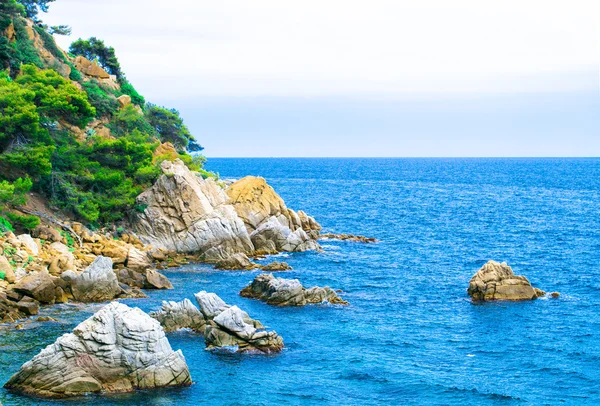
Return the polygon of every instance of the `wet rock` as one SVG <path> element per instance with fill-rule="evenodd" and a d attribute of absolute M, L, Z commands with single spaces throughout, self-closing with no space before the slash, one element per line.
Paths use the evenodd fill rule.
<path fill-rule="evenodd" d="M 184 328 L 188 328 L 198 332 L 204 333 L 206 322 L 204 315 L 200 311 L 189 299 L 185 299 L 181 302 L 167 301 L 163 301 L 161 311 L 150 313 L 150 316 L 159 321 L 165 332 L 172 332 Z"/>
<path fill-rule="evenodd" d="M 111 300 L 119 295 L 122 290 L 118 282 L 116 275 L 112 269 L 113 262 L 110 258 L 99 256 L 94 261 L 86 270 L 79 275 L 73 277 L 69 275 L 72 278 L 71 283 L 71 289 L 75 299 L 82 302 L 98 302 Z"/>
<path fill-rule="evenodd" d="M 489 261 L 471 278 L 467 292 L 472 299 L 476 301 L 506 300 L 515 301 L 536 299 L 540 293 L 543 296 L 544 292 L 538 289 L 537 291 L 533 288 L 528 280 L 523 276 L 514 275 L 513 270 L 505 263 L 499 263 L 495 261 Z"/>
<path fill-rule="evenodd" d="M 37 322 L 58 322 L 58 320 L 52 317 L 48 316 L 41 316 L 36 319 Z"/>
<path fill-rule="evenodd" d="M 279 352 L 284 346 L 282 338 L 274 331 L 266 331 L 257 329 L 245 319 L 246 314 L 240 310 L 237 306 L 233 306 L 226 309 L 216 316 L 213 320 L 209 321 L 205 331 L 205 337 L 207 349 L 211 349 L 225 347 L 235 347 L 237 352 L 259 351 L 264 353 L 275 352 Z"/>
<path fill-rule="evenodd" d="M 72 333 L 63 335 L 28 362 L 5 384 L 6 388 L 42 397 L 64 397 L 79 396 L 87 393 L 110 392 L 127 392 L 143 389 L 188 385 L 192 383 L 188 367 L 181 351 L 173 351 L 159 323 L 137 308 L 132 308 L 114 301 L 77 326 Z"/>
<path fill-rule="evenodd" d="M 290 279 L 276 278 L 271 274 L 261 274 L 256 277 L 252 283 L 240 291 L 240 296 L 258 299 L 270 304 L 281 306 L 302 306 L 308 304 L 316 304 L 326 302 L 347 305 L 348 303 L 340 298 L 333 289 L 326 287 L 314 287 L 307 289 L 303 287 L 297 279 Z"/>

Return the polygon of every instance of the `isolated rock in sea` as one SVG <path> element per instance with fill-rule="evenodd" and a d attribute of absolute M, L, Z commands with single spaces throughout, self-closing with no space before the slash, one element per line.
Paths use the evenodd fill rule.
<path fill-rule="evenodd" d="M 132 223 L 132 227 L 142 241 L 156 248 L 162 248 L 179 252 L 196 253 L 201 254 L 206 261 L 213 262 L 227 258 L 236 253 L 251 253 L 254 248 L 242 220 L 238 217 L 225 192 L 213 179 L 203 179 L 190 171 L 181 160 L 177 159 L 173 162 L 166 160 L 161 164 L 162 174 L 152 187 L 137 197 L 137 206 L 144 208 L 143 213 L 137 213 Z"/>
<path fill-rule="evenodd" d="M 219 314 L 225 310 L 230 307 L 216 294 L 211 292 L 202 291 L 195 294 L 195 297 L 198 304 L 203 315 L 206 320 L 211 320 Z"/>
<path fill-rule="evenodd" d="M 308 304 L 314 304 L 326 302 L 334 304 L 340 304 L 347 305 L 348 303 L 340 298 L 333 289 L 326 287 L 313 287 L 309 289 L 304 288 L 297 279 L 290 279 L 276 278 L 271 274 L 261 274 L 256 277 L 251 284 L 240 291 L 240 296 L 258 299 L 270 304 L 282 306 L 302 306 Z"/>
<path fill-rule="evenodd" d="M 112 268 L 113 262 L 110 257 L 98 256 L 81 274 L 71 278 L 71 290 L 74 298 L 79 301 L 84 302 L 98 302 L 111 300 L 120 294 L 122 291 L 115 273 Z"/>
<path fill-rule="evenodd" d="M 312 218 L 301 211 L 297 213 L 287 207 L 283 200 L 265 180 L 259 177 L 248 176 L 228 186 L 227 193 L 238 215 L 244 222 L 256 249 L 260 251 L 302 251 L 320 248 L 316 242 L 321 226 Z"/>
<path fill-rule="evenodd" d="M 514 275 L 513 270 L 505 262 L 501 263 L 490 260 L 471 278 L 467 292 L 473 300 L 478 301 L 505 300 L 515 301 L 524 300 L 532 300 L 546 293 L 535 288 L 530 284 L 526 277 L 522 276 Z"/>
<path fill-rule="evenodd" d="M 205 331 L 205 337 L 207 349 L 223 347 L 231 347 L 235 348 L 237 352 L 257 351 L 267 353 L 280 351 L 284 346 L 282 338 L 274 331 L 266 331 L 257 329 L 245 319 L 246 313 L 242 311 L 236 306 L 228 308 L 216 316 L 213 320 L 209 321 Z"/>
<path fill-rule="evenodd" d="M 203 333 L 206 325 L 206 321 L 204 316 L 196 306 L 188 299 L 185 299 L 180 302 L 168 301 L 163 301 L 161 310 L 159 311 L 150 313 L 150 316 L 159 321 L 165 332 L 172 332 L 184 328 L 188 328 Z"/>
<path fill-rule="evenodd" d="M 173 351 L 159 323 L 139 309 L 113 302 L 77 326 L 73 331 L 58 338 L 55 343 L 48 346 L 31 360 L 25 363 L 17 373 L 5 384 L 5 388 L 11 389 L 42 397 L 71 397 L 96 392 L 128 392 L 141 389 L 188 385 L 192 383 L 188 367 L 181 351 Z"/>

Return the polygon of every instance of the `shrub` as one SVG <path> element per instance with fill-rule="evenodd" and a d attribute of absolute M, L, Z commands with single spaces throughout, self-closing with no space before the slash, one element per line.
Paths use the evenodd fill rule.
<path fill-rule="evenodd" d="M 12 223 L 21 227 L 27 230 L 32 230 L 36 228 L 40 223 L 39 217 L 32 215 L 21 215 L 10 212 L 5 213 Z"/>
<path fill-rule="evenodd" d="M 91 105 L 95 107 L 97 117 L 112 116 L 119 110 L 119 102 L 104 90 L 94 81 L 90 81 L 82 84 Z"/>
<path fill-rule="evenodd" d="M 142 107 L 145 105 L 145 100 L 143 96 L 141 96 L 126 78 L 122 77 L 120 80 L 121 91 L 122 93 L 130 96 L 132 100 L 132 103 L 136 104 Z"/>
<path fill-rule="evenodd" d="M 14 229 L 11 223 L 4 217 L 0 216 L 0 235 L 2 235 L 7 232 L 14 232 Z"/>

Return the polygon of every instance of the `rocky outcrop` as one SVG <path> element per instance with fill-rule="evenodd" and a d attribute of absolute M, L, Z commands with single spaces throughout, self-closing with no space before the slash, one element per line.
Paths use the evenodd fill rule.
<path fill-rule="evenodd" d="M 238 352 L 256 351 L 265 353 L 280 351 L 283 347 L 283 340 L 273 331 L 264 331 L 264 327 L 260 321 L 252 319 L 247 313 L 235 306 L 229 306 L 216 294 L 202 291 L 194 295 L 200 308 L 195 307 L 187 298 L 180 302 L 163 302 L 161 310 L 150 314 L 154 318 L 158 320 L 166 331 L 174 331 L 179 329 L 188 328 L 201 333 L 205 335 L 206 348 L 211 349 L 225 347 L 233 347 Z"/>
<path fill-rule="evenodd" d="M 14 285 L 13 290 L 26 296 L 28 296 L 42 303 L 49 304 L 54 303 L 57 291 L 57 287 L 54 282 L 54 280 L 47 271 L 43 271 L 39 272 L 34 272 L 29 274 L 21 279 Z"/>
<path fill-rule="evenodd" d="M 316 242 L 321 227 L 315 220 L 301 211 L 297 213 L 287 207 L 283 200 L 263 178 L 248 176 L 230 185 L 226 191 L 238 215 L 244 222 L 256 250 L 267 252 L 284 251 L 303 251 L 320 248 Z"/>
<path fill-rule="evenodd" d="M 274 331 L 266 331 L 258 329 L 251 324 L 247 322 L 246 313 L 242 311 L 235 305 L 226 309 L 216 316 L 213 320 L 209 321 L 205 331 L 206 349 L 223 348 L 233 348 L 238 352 L 258 352 L 267 353 L 280 351 L 284 346 L 282 338 Z"/>
<path fill-rule="evenodd" d="M 153 186 L 137 197 L 137 205 L 144 208 L 143 213 L 137 213 L 131 225 L 143 242 L 154 247 L 186 253 L 199 253 L 207 262 L 216 262 L 230 257 L 236 253 L 251 253 L 254 248 L 242 221 L 238 217 L 226 194 L 213 179 L 203 179 L 190 171 L 180 159 L 173 162 L 166 160 L 161 164 L 162 175 Z"/>
<path fill-rule="evenodd" d="M 195 307 L 189 299 L 185 299 L 180 302 L 168 301 L 163 301 L 161 310 L 159 311 L 150 313 L 150 316 L 158 320 L 161 325 L 166 332 L 171 332 L 185 328 L 189 328 L 195 331 L 203 333 L 206 325 L 206 321 L 205 317 L 196 306 Z"/>
<path fill-rule="evenodd" d="M 489 261 L 471 278 L 467 292 L 472 299 L 476 301 L 509 300 L 509 301 L 532 300 L 546 293 L 532 286 L 525 276 L 514 275 L 513 270 L 505 262 L 501 263 L 494 261 Z"/>
<path fill-rule="evenodd" d="M 243 289 L 240 293 L 240 296 L 258 299 L 264 301 L 269 304 L 281 306 L 302 306 L 308 304 L 316 304 L 326 302 L 347 305 L 348 303 L 340 298 L 335 291 L 328 287 L 313 287 L 309 289 L 304 288 L 297 279 L 290 279 L 276 278 L 271 274 L 261 274 L 256 277 L 252 283 Z"/>
<path fill-rule="evenodd" d="M 146 279 L 145 278 L 144 288 L 151 289 L 173 289 L 171 282 L 162 274 L 155 270 L 148 270 L 145 275 Z"/>
<path fill-rule="evenodd" d="M 126 392 L 142 389 L 189 385 L 192 383 L 189 370 L 181 351 L 173 351 L 159 323 L 137 308 L 132 308 L 114 301 L 77 326 L 73 331 L 58 338 L 55 343 L 48 346 L 31 360 L 25 363 L 17 373 L 5 384 L 6 388 L 44 397 L 64 397 L 79 396 L 87 393 L 110 392 Z"/>
<path fill-rule="evenodd" d="M 77 56 L 74 60 L 74 64 L 77 69 L 83 74 L 90 77 L 100 79 L 109 79 L 110 75 L 95 62 L 93 62 L 82 56 Z"/>
<path fill-rule="evenodd" d="M 82 273 L 71 279 L 71 287 L 72 293 L 75 299 L 82 302 L 99 302 L 111 300 L 118 296 L 122 291 L 116 275 L 113 271 L 112 267 L 113 263 L 111 259 L 103 256 L 98 256 L 90 266 Z"/>

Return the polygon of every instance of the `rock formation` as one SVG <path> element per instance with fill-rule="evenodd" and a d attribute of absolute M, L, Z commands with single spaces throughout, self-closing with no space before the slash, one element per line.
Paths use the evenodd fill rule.
<path fill-rule="evenodd" d="M 241 311 L 236 305 L 228 308 L 216 316 L 213 320 L 209 321 L 205 331 L 205 337 L 207 349 L 227 347 L 231 347 L 235 348 L 237 352 L 247 352 L 257 351 L 265 353 L 280 351 L 284 346 L 282 338 L 274 331 L 269 331 L 259 330 L 247 321 L 245 312 Z"/>
<path fill-rule="evenodd" d="M 304 288 L 297 279 L 290 279 L 276 278 L 271 274 L 261 274 L 256 277 L 251 284 L 244 288 L 239 294 L 244 297 L 254 298 L 267 302 L 265 303 L 281 306 L 302 306 L 308 304 L 314 304 L 326 302 L 334 304 L 340 304 L 347 305 L 348 303 L 340 298 L 335 291 L 328 287 L 313 287 L 309 289 Z"/>
<path fill-rule="evenodd" d="M 119 285 L 117 277 L 112 268 L 113 263 L 110 258 L 99 256 L 94 261 L 85 271 L 71 280 L 71 288 L 74 298 L 79 301 L 86 302 L 98 302 L 111 300 L 118 296 L 123 291 Z"/>
<path fill-rule="evenodd" d="M 201 254 L 206 261 L 213 262 L 227 258 L 236 253 L 251 253 L 254 248 L 242 221 L 238 217 L 233 207 L 228 202 L 227 194 L 211 179 L 204 179 L 192 173 L 180 159 L 173 162 L 165 160 L 161 165 L 162 175 L 151 188 L 137 197 L 137 205 L 145 208 L 143 213 L 138 213 L 132 223 L 133 228 L 143 242 L 156 248 Z"/>
<path fill-rule="evenodd" d="M 377 239 L 363 236 L 350 234 L 340 234 L 327 233 L 319 235 L 319 239 L 334 239 L 343 241 L 347 241 L 367 243 L 374 243 L 379 241 Z"/>
<path fill-rule="evenodd" d="M 316 242 L 321 226 L 312 218 L 301 211 L 297 213 L 287 207 L 283 200 L 263 178 L 248 176 L 228 186 L 227 193 L 238 215 L 244 222 L 256 250 L 265 252 L 288 251 L 302 251 L 320 248 Z"/>
<path fill-rule="evenodd" d="M 274 272 L 277 271 L 285 271 L 290 270 L 293 268 L 285 262 L 278 262 L 276 261 L 269 264 L 263 266 L 260 268 L 264 271 Z"/>
<path fill-rule="evenodd" d="M 48 346 L 31 360 L 25 363 L 17 373 L 5 384 L 6 388 L 44 397 L 70 397 L 96 392 L 126 392 L 142 389 L 188 385 L 192 383 L 188 368 L 181 351 L 173 351 L 159 323 L 137 308 L 132 308 L 114 301 L 77 326 L 73 331 L 58 338 L 55 343 Z"/>
<path fill-rule="evenodd" d="M 170 332 L 185 328 L 189 328 L 200 333 L 204 333 L 206 322 L 205 316 L 192 303 L 189 299 L 185 299 L 180 302 L 168 301 L 163 301 L 161 311 L 149 313 L 151 314 L 149 315 L 159 321 L 165 332 Z"/>
<path fill-rule="evenodd" d="M 260 267 L 259 265 L 252 262 L 245 254 L 241 253 L 237 253 L 226 259 L 219 261 L 215 264 L 215 269 L 228 270 L 250 270 L 255 269 Z"/>
<path fill-rule="evenodd" d="M 210 349 L 222 347 L 234 347 L 239 352 L 255 351 L 264 352 L 277 352 L 283 348 L 283 340 L 273 331 L 264 331 L 264 326 L 257 320 L 252 319 L 247 313 L 235 306 L 228 306 L 217 294 L 201 291 L 195 295 L 200 308 L 195 307 L 187 298 L 180 302 L 163 302 L 161 310 L 150 314 L 154 318 L 159 321 L 166 331 L 173 331 L 184 328 L 189 328 L 205 335 L 206 347 Z"/>
<path fill-rule="evenodd" d="M 546 293 L 532 286 L 525 276 L 514 275 L 513 270 L 505 263 L 499 263 L 495 261 L 488 261 L 470 280 L 469 287 L 467 291 L 473 300 L 478 301 L 505 300 L 515 301 L 524 300 L 532 300 Z"/>

